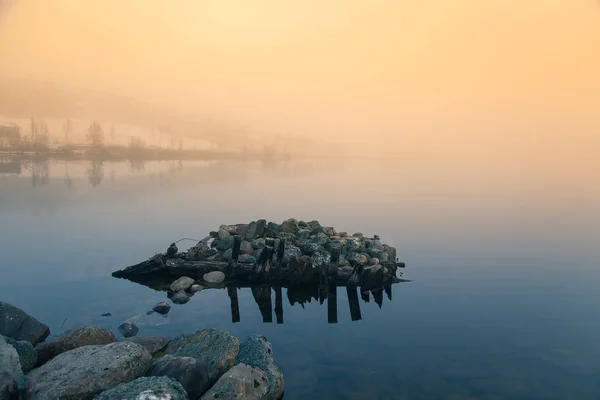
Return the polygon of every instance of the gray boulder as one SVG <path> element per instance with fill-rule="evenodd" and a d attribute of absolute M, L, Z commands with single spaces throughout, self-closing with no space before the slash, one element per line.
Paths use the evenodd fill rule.
<path fill-rule="evenodd" d="M 173 379 L 165 376 L 159 377 L 144 377 L 138 378 L 130 382 L 120 384 L 113 388 L 105 391 L 93 399 L 95 400 L 185 400 L 189 399 L 183 387 L 180 383 Z"/>
<path fill-rule="evenodd" d="M 195 280 L 189 277 L 185 276 L 183 276 L 174 281 L 170 286 L 170 290 L 174 292 L 178 292 L 183 290 L 187 290 L 193 283 L 194 285 Z"/>
<path fill-rule="evenodd" d="M 243 254 L 238 257 L 238 262 L 241 263 L 252 264 L 256 262 L 256 258 L 254 256 L 247 254 Z"/>
<path fill-rule="evenodd" d="M 112 332 L 100 327 L 84 327 L 69 330 L 51 340 L 47 341 L 36 346 L 37 354 L 37 366 L 42 365 L 58 355 L 67 351 L 89 345 L 102 345 L 112 343 L 118 341 Z"/>
<path fill-rule="evenodd" d="M 240 248 L 240 252 L 241 254 L 245 254 L 252 255 L 254 252 L 254 248 L 251 242 L 246 241 L 242 241 Z"/>
<path fill-rule="evenodd" d="M 225 279 L 225 275 L 223 272 L 219 271 L 212 271 L 203 275 L 203 280 L 208 283 L 214 284 L 218 284 L 222 283 Z"/>
<path fill-rule="evenodd" d="M 159 352 L 166 349 L 170 342 L 171 342 L 172 338 L 167 336 L 158 336 L 154 337 L 135 337 L 123 339 L 120 341 L 129 341 L 141 345 L 152 355 L 154 355 Z"/>
<path fill-rule="evenodd" d="M 302 255 L 302 253 L 300 249 L 299 248 L 292 244 L 286 243 L 286 248 L 285 246 L 282 262 L 284 266 L 288 265 L 292 259 L 299 260 Z"/>
<path fill-rule="evenodd" d="M 221 238 L 218 244 L 218 249 L 222 251 L 228 250 L 232 248 L 235 240 L 233 236 L 226 236 L 222 238 Z"/>
<path fill-rule="evenodd" d="M 34 345 L 43 341 L 49 336 L 50 332 L 49 327 L 29 315 L 23 310 L 8 303 L 0 302 L 0 334 L 16 340 L 25 340 L 30 342 Z"/>
<path fill-rule="evenodd" d="M 284 379 L 283 374 L 275 361 L 272 346 L 265 336 L 256 334 L 248 337 L 240 344 L 240 350 L 236 359 L 236 363 L 241 363 L 256 368 L 265 372 L 267 376 L 268 384 L 267 392 L 264 399 L 275 400 L 279 399 L 282 395 L 284 391 Z"/>
<path fill-rule="evenodd" d="M 4 337 L 0 335 L 0 400 L 7 400 L 16 399 L 19 393 L 19 384 L 23 378 L 23 374 L 20 362 L 20 359 L 16 349 L 5 341 Z"/>
<path fill-rule="evenodd" d="M 207 367 L 211 384 L 215 383 L 220 376 L 233 366 L 239 351 L 239 340 L 227 332 L 211 328 L 197 331 L 193 334 L 187 334 L 181 335 L 174 339 L 169 345 L 166 350 L 166 354 L 181 357 L 191 357 L 200 361 Z"/>
<path fill-rule="evenodd" d="M 121 383 L 128 382 L 141 376 L 150 368 L 152 361 L 151 356 L 142 345 L 126 341 L 102 345 L 93 345 L 77 348 L 61 354 L 42 366 L 31 371 L 27 376 L 26 399 L 44 400 L 67 399 L 90 400 L 104 391 L 112 388 Z"/>
<path fill-rule="evenodd" d="M 213 387 L 201 397 L 201 400 L 231 400 L 235 399 L 254 400 L 263 400 L 269 398 L 267 388 L 268 384 L 265 372 L 251 367 L 244 364 L 238 364 L 226 372 L 216 383 Z"/>
<path fill-rule="evenodd" d="M 123 324 L 119 325 L 118 330 L 121 334 L 123 337 L 127 338 L 131 337 L 136 336 L 139 331 L 139 328 L 135 325 L 129 322 L 124 322 Z"/>
<path fill-rule="evenodd" d="M 164 376 L 172 378 L 179 382 L 185 389 L 190 399 L 195 400 L 200 398 L 210 387 L 210 382 L 208 372 L 206 366 L 200 361 L 194 358 L 188 357 L 176 357 L 168 355 L 155 360 L 151 368 L 146 374 L 146 376 Z"/>
<path fill-rule="evenodd" d="M 18 354 L 23 372 L 27 372 L 34 368 L 37 362 L 37 352 L 32 344 L 28 341 L 17 341 L 8 337 L 4 337 L 5 341 L 10 345 L 15 348 Z"/>
<path fill-rule="evenodd" d="M 252 240 L 251 244 L 254 250 L 258 250 L 259 249 L 264 248 L 266 242 L 264 238 L 260 238 Z"/>
<path fill-rule="evenodd" d="M 276 237 L 279 232 L 281 231 L 281 227 L 277 224 L 272 222 L 269 222 L 265 230 L 265 236 L 271 238 L 272 238 Z"/>
<path fill-rule="evenodd" d="M 282 223 L 281 228 L 284 233 L 289 233 L 295 235 L 297 234 L 300 229 L 298 225 L 298 221 L 293 218 L 291 218 L 286 220 Z"/>

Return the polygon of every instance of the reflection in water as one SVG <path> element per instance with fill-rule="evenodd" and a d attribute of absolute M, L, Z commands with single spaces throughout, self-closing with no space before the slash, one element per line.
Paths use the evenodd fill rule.
<path fill-rule="evenodd" d="M 39 185 L 43 186 L 44 185 L 48 184 L 50 171 L 49 164 L 49 159 L 33 159 L 31 166 L 31 178 L 32 186 L 35 187 Z"/>
<path fill-rule="evenodd" d="M 141 173 L 145 171 L 146 162 L 142 159 L 131 159 L 129 162 L 130 171 L 133 173 Z"/>
<path fill-rule="evenodd" d="M 73 181 L 69 174 L 68 167 L 68 163 L 66 160 L 64 163 L 65 168 L 65 172 L 64 181 L 66 185 L 70 190 L 73 184 Z"/>
<path fill-rule="evenodd" d="M 90 162 L 90 166 L 87 170 L 87 173 L 90 184 L 94 187 L 99 186 L 104 178 L 104 168 L 102 160 L 94 160 Z"/>

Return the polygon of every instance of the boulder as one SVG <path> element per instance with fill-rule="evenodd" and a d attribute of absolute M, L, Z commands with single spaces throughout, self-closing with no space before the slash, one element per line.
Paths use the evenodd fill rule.
<path fill-rule="evenodd" d="M 319 266 L 323 265 L 327 265 L 330 263 L 331 259 L 331 255 L 325 249 L 321 248 L 320 248 L 312 255 L 311 260 L 312 265 L 316 267 Z"/>
<path fill-rule="evenodd" d="M 146 376 L 165 376 L 176 380 L 182 385 L 191 399 L 199 399 L 210 387 L 210 382 L 208 372 L 206 366 L 200 361 L 191 357 L 176 357 L 168 355 L 155 360 L 151 368 L 147 371 Z"/>
<path fill-rule="evenodd" d="M 221 225 L 219 229 L 219 230 L 223 230 L 228 232 L 230 235 L 234 235 L 238 234 L 238 225 Z"/>
<path fill-rule="evenodd" d="M 225 275 L 223 272 L 219 271 L 212 271 L 203 275 L 203 280 L 208 283 L 215 284 L 219 284 L 225 281 Z"/>
<path fill-rule="evenodd" d="M 18 354 L 21 366 L 23 372 L 27 372 L 34 368 L 37 362 L 37 352 L 32 344 L 28 341 L 18 341 L 4 336 L 5 342 L 14 347 Z"/>
<path fill-rule="evenodd" d="M 294 259 L 299 260 L 302 255 L 302 253 L 300 249 L 294 245 L 292 244 L 286 243 L 282 262 L 284 266 L 287 266 L 293 258 Z"/>
<path fill-rule="evenodd" d="M 239 351 L 239 340 L 227 332 L 211 328 L 197 331 L 193 334 L 187 334 L 181 335 L 174 339 L 169 345 L 166 350 L 166 354 L 181 357 L 191 357 L 200 361 L 207 367 L 211 384 L 212 384 L 224 373 L 233 366 L 236 357 Z"/>
<path fill-rule="evenodd" d="M 69 330 L 58 336 L 36 346 L 37 354 L 37 364 L 38 366 L 46 363 L 53 358 L 64 352 L 85 346 L 92 345 L 104 345 L 118 341 L 113 333 L 101 327 L 84 327 L 82 328 L 76 328 Z"/>
<path fill-rule="evenodd" d="M 129 322 L 124 322 L 123 324 L 119 325 L 118 330 L 121 334 L 123 337 L 127 338 L 131 337 L 136 336 L 139 331 L 139 328 L 135 325 Z"/>
<path fill-rule="evenodd" d="M 243 254 L 238 257 L 238 261 L 239 263 L 243 263 L 252 264 L 256 262 L 256 258 L 254 256 L 247 254 Z"/>
<path fill-rule="evenodd" d="M 265 372 L 267 376 L 268 384 L 267 392 L 264 399 L 277 400 L 281 397 L 284 391 L 284 381 L 283 374 L 275 361 L 272 346 L 265 336 L 256 334 L 248 337 L 240 344 L 240 349 L 235 363 L 241 363 L 256 368 Z"/>
<path fill-rule="evenodd" d="M 323 227 L 324 231 L 324 233 L 328 235 L 329 236 L 337 236 L 337 234 L 336 230 L 332 227 Z"/>
<path fill-rule="evenodd" d="M 251 222 L 246 233 L 246 238 L 247 240 L 251 240 L 255 238 L 261 238 L 265 236 L 265 232 L 267 225 L 267 221 L 263 219 L 259 219 L 261 220 Z"/>
<path fill-rule="evenodd" d="M 236 399 L 253 400 L 259 400 L 268 399 L 267 394 L 267 378 L 265 372 L 251 367 L 244 364 L 238 364 L 229 370 L 217 381 L 213 387 L 201 397 L 201 400 L 232 400 Z"/>
<path fill-rule="evenodd" d="M 311 234 L 311 230 L 309 229 L 300 229 L 296 234 L 296 238 L 300 240 L 307 239 L 309 238 Z"/>
<path fill-rule="evenodd" d="M 265 230 L 265 236 L 271 238 L 272 238 L 276 237 L 279 232 L 281 231 L 281 227 L 277 224 L 272 222 L 269 222 Z"/>
<path fill-rule="evenodd" d="M 141 376 L 150 368 L 152 361 L 151 356 L 143 346 L 127 341 L 102 345 L 92 345 L 81 347 L 68 351 L 57 356 L 47 363 L 29 373 L 27 377 L 26 398 L 40 400 L 69 399 L 90 400 L 104 391 L 112 388 L 121 383 L 128 382 Z"/>
<path fill-rule="evenodd" d="M 198 284 L 194 284 L 189 288 L 190 292 L 194 293 L 199 291 L 205 288 L 204 287 L 204 286 Z"/>
<path fill-rule="evenodd" d="M 324 246 L 328 244 L 330 242 L 330 238 L 324 233 L 318 233 L 316 234 L 315 243 L 316 243 L 320 246 Z"/>
<path fill-rule="evenodd" d="M 368 260 L 365 254 L 353 252 L 349 252 L 346 258 L 352 265 L 357 264 L 362 265 L 366 265 L 368 261 Z"/>
<path fill-rule="evenodd" d="M 194 279 L 186 276 L 183 276 L 174 281 L 170 286 L 170 290 L 174 292 L 178 292 L 183 290 L 187 290 L 195 281 Z"/>
<path fill-rule="evenodd" d="M 321 223 L 320 225 L 319 221 L 314 220 L 309 222 L 308 221 L 308 226 L 312 229 L 316 228 L 321 227 Z"/>
<path fill-rule="evenodd" d="M 238 224 L 237 227 L 237 235 L 241 236 L 242 238 L 246 237 L 249 228 L 249 224 Z"/>
<path fill-rule="evenodd" d="M 251 255 L 254 253 L 254 249 L 253 245 L 249 242 L 244 240 L 244 241 L 241 242 L 240 251 L 241 254 L 246 254 Z M 264 243 L 263 241 L 263 245 L 264 247 Z"/>
<path fill-rule="evenodd" d="M 233 250 L 230 248 L 221 254 L 220 257 L 222 261 L 227 261 L 227 262 L 232 258 Z"/>
<path fill-rule="evenodd" d="M 221 251 L 232 249 L 235 239 L 233 236 L 228 236 L 220 239 L 220 240 L 217 247 Z"/>
<path fill-rule="evenodd" d="M 19 394 L 19 385 L 23 378 L 23 374 L 18 353 L 16 349 L 5 341 L 4 337 L 0 335 L 0 400 L 7 400 L 16 399 Z"/>
<path fill-rule="evenodd" d="M 363 233 L 359 232 L 355 233 L 351 236 L 353 237 L 358 238 L 360 238 L 358 239 L 363 238 L 364 234 L 363 236 Z"/>
<path fill-rule="evenodd" d="M 0 334 L 16 340 L 25 340 L 30 342 L 34 345 L 43 341 L 49 336 L 50 332 L 49 327 L 27 314 L 25 311 L 10 304 L 0 301 Z"/>
<path fill-rule="evenodd" d="M 220 229 L 218 232 L 218 238 L 221 240 L 226 237 L 230 237 L 232 235 L 228 231 L 224 229 Z"/>
<path fill-rule="evenodd" d="M 162 315 L 166 315 L 170 311 L 171 307 L 168 303 L 164 302 L 159 302 L 154 306 L 152 310 L 157 313 Z"/>
<path fill-rule="evenodd" d="M 264 248 L 266 242 L 264 238 L 260 238 L 252 240 L 251 244 L 254 250 L 258 250 L 259 249 Z"/>
<path fill-rule="evenodd" d="M 174 304 L 183 304 L 187 303 L 190 299 L 190 296 L 183 290 L 177 292 L 172 295 L 171 300 Z"/>
<path fill-rule="evenodd" d="M 141 345 L 153 356 L 158 353 L 166 349 L 170 342 L 171 342 L 172 338 L 167 336 L 156 336 L 154 337 L 135 337 L 123 339 L 120 341 L 127 341 Z"/>
<path fill-rule="evenodd" d="M 180 383 L 173 379 L 165 376 L 154 377 L 144 377 L 138 378 L 130 382 L 120 384 L 113 388 L 105 391 L 99 395 L 93 400 L 187 400 L 189 399 L 184 388 Z"/>
<path fill-rule="evenodd" d="M 291 218 L 284 221 L 281 226 L 282 232 L 287 233 L 289 233 L 295 235 L 300 229 L 298 225 L 298 221 L 295 218 Z"/>

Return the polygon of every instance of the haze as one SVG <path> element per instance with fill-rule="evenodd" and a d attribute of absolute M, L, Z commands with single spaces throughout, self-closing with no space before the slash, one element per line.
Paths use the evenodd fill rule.
<path fill-rule="evenodd" d="M 561 162 L 577 161 L 583 153 L 591 156 L 600 134 L 600 6 L 596 0 L 537 0 L 521 1 L 441 0 L 419 1 L 381 0 L 376 2 L 319 0 L 290 1 L 272 0 L 183 0 L 177 1 L 121 0 L 89 1 L 71 0 L 23 0 L 6 3 L 0 27 L 0 76 L 34 78 L 121 94 L 210 118 L 238 123 L 264 132 L 336 139 L 371 155 L 406 155 L 416 151 L 461 154 L 521 154 L 550 161 L 559 152 Z"/>

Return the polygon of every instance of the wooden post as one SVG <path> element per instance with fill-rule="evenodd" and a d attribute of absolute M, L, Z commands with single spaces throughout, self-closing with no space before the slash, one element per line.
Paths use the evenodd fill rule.
<path fill-rule="evenodd" d="M 365 303 L 369 303 L 370 301 L 370 295 L 369 291 L 362 291 L 361 289 L 361 298 Z"/>
<path fill-rule="evenodd" d="M 331 250 L 331 257 L 329 266 L 328 271 L 328 275 L 332 277 L 333 277 L 337 276 L 338 266 L 339 268 L 340 248 L 338 247 L 333 247 Z"/>
<path fill-rule="evenodd" d="M 276 320 L 277 324 L 283 324 L 283 315 L 282 294 L 282 287 L 280 286 L 276 286 L 274 287 L 275 295 L 275 307 L 274 312 L 275 310 Z"/>
<path fill-rule="evenodd" d="M 372 290 L 371 292 L 373 295 L 374 300 L 377 305 L 378 305 L 380 309 L 382 308 L 383 298 L 383 292 L 381 288 L 377 288 L 379 289 Z"/>
<path fill-rule="evenodd" d="M 230 298 L 231 307 L 232 323 L 235 323 L 240 322 L 239 304 L 238 302 L 237 287 L 233 285 L 228 285 L 227 288 L 228 295 Z"/>
<path fill-rule="evenodd" d="M 360 305 L 358 299 L 357 288 L 353 286 L 347 286 L 347 292 L 350 310 L 351 316 L 352 321 L 356 321 L 362 319 L 360 308 Z"/>
<path fill-rule="evenodd" d="M 338 323 L 337 314 L 337 286 L 334 284 L 330 284 L 328 288 L 327 304 L 328 308 L 328 323 Z"/>
<path fill-rule="evenodd" d="M 271 290 L 271 286 L 255 286 L 251 288 L 251 290 L 254 298 L 258 306 L 260 311 L 263 318 L 263 323 L 272 323 L 272 313 Z"/>
<path fill-rule="evenodd" d="M 392 300 L 392 287 L 390 283 L 384 285 L 384 289 L 387 296 L 390 301 Z"/>
<path fill-rule="evenodd" d="M 242 242 L 241 236 L 235 234 L 234 239 L 232 251 L 232 256 L 230 260 L 228 261 L 228 265 L 226 271 L 226 273 L 227 277 L 231 277 L 233 275 L 234 267 L 237 264 L 241 246 L 241 242 Z"/>
<path fill-rule="evenodd" d="M 281 279 L 282 273 L 281 273 L 283 266 L 283 258 L 285 250 L 286 243 L 286 239 L 281 239 L 278 246 L 275 260 L 272 267 L 271 278 L 273 280 L 278 281 Z"/>

